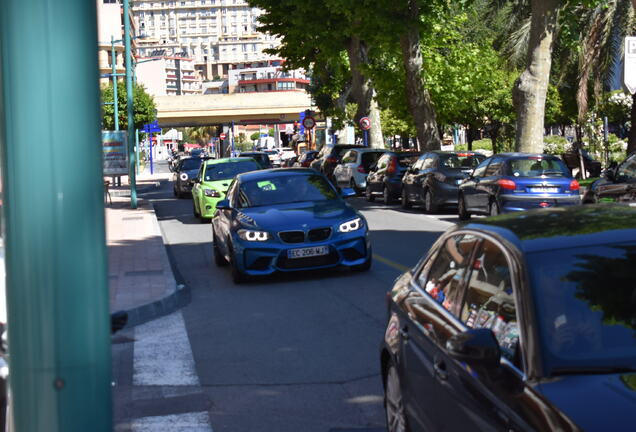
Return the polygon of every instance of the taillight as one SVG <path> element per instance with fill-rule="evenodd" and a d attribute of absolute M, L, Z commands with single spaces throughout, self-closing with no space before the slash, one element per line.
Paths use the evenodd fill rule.
<path fill-rule="evenodd" d="M 580 185 L 578 181 L 576 180 L 572 180 L 570 184 L 570 190 L 572 191 L 576 191 L 580 189 Z"/>
<path fill-rule="evenodd" d="M 393 157 L 392 157 L 390 161 L 389 165 L 387 168 L 387 174 L 394 174 L 397 170 L 397 158 Z"/>
<path fill-rule="evenodd" d="M 360 165 L 357 168 L 357 170 L 359 173 L 366 174 L 366 170 L 365 170 L 364 166 Z"/>
<path fill-rule="evenodd" d="M 336 157 L 327 157 L 325 160 L 325 162 L 330 163 L 336 164 L 338 161 Z"/>
<path fill-rule="evenodd" d="M 303 161 L 302 163 L 301 161 L 301 166 L 304 167 L 309 167 L 310 165 L 310 161 Z"/>
<path fill-rule="evenodd" d="M 498 179 L 497 184 L 503 189 L 510 190 L 514 190 L 516 189 L 516 185 L 514 181 L 507 179 Z"/>
<path fill-rule="evenodd" d="M 546 202 L 543 202 L 539 203 L 539 206 L 543 208 L 546 208 L 550 206 L 550 203 Z"/>

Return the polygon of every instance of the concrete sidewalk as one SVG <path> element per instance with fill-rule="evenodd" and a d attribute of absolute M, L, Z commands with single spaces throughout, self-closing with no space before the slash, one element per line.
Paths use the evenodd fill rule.
<path fill-rule="evenodd" d="M 124 179 L 123 186 L 109 188 L 110 195 L 105 206 L 107 244 L 109 263 L 110 312 L 126 311 L 128 315 L 127 327 L 131 327 L 170 313 L 187 303 L 190 295 L 185 288 L 176 282 L 153 207 L 145 199 L 138 199 L 138 209 L 132 209 L 130 205 L 130 190 Z M 148 192 L 158 188 L 159 182 L 168 178 L 169 174 L 164 173 L 151 175 L 145 173 L 139 176 L 137 183 L 138 193 Z"/>

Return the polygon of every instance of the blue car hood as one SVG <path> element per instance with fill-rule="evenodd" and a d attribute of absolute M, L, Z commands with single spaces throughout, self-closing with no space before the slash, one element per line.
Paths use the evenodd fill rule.
<path fill-rule="evenodd" d="M 636 411 L 636 373 L 629 374 L 594 374 L 565 376 L 553 381 L 541 383 L 539 387 L 541 392 L 565 414 L 580 427 L 584 430 L 597 430 L 618 431 L 633 427 L 634 415 Z"/>
<path fill-rule="evenodd" d="M 257 227 L 262 229 L 278 231 L 283 230 L 300 230 L 330 226 L 356 218 L 361 216 L 342 200 L 330 200 L 326 201 L 310 201 L 240 209 L 238 218 L 243 225 Z"/>

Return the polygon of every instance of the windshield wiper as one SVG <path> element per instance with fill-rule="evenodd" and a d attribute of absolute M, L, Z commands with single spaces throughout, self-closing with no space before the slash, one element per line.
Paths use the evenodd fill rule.
<path fill-rule="evenodd" d="M 602 374 L 621 373 L 625 373 L 636 372 L 636 368 L 632 367 L 622 366 L 583 366 L 579 367 L 571 367 L 555 368 L 551 371 L 555 374 L 563 375 L 576 374 Z"/>

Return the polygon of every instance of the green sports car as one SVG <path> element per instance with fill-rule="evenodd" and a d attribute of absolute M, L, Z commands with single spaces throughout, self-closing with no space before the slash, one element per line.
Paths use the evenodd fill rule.
<path fill-rule="evenodd" d="M 194 181 L 194 185 L 192 189 L 193 203 L 193 212 L 196 217 L 203 221 L 211 219 L 216 209 L 217 202 L 224 199 L 228 188 L 233 178 L 238 174 L 260 169 L 260 167 L 254 159 L 245 157 L 238 157 L 234 158 L 212 159 L 206 161 L 202 164 Z"/>

